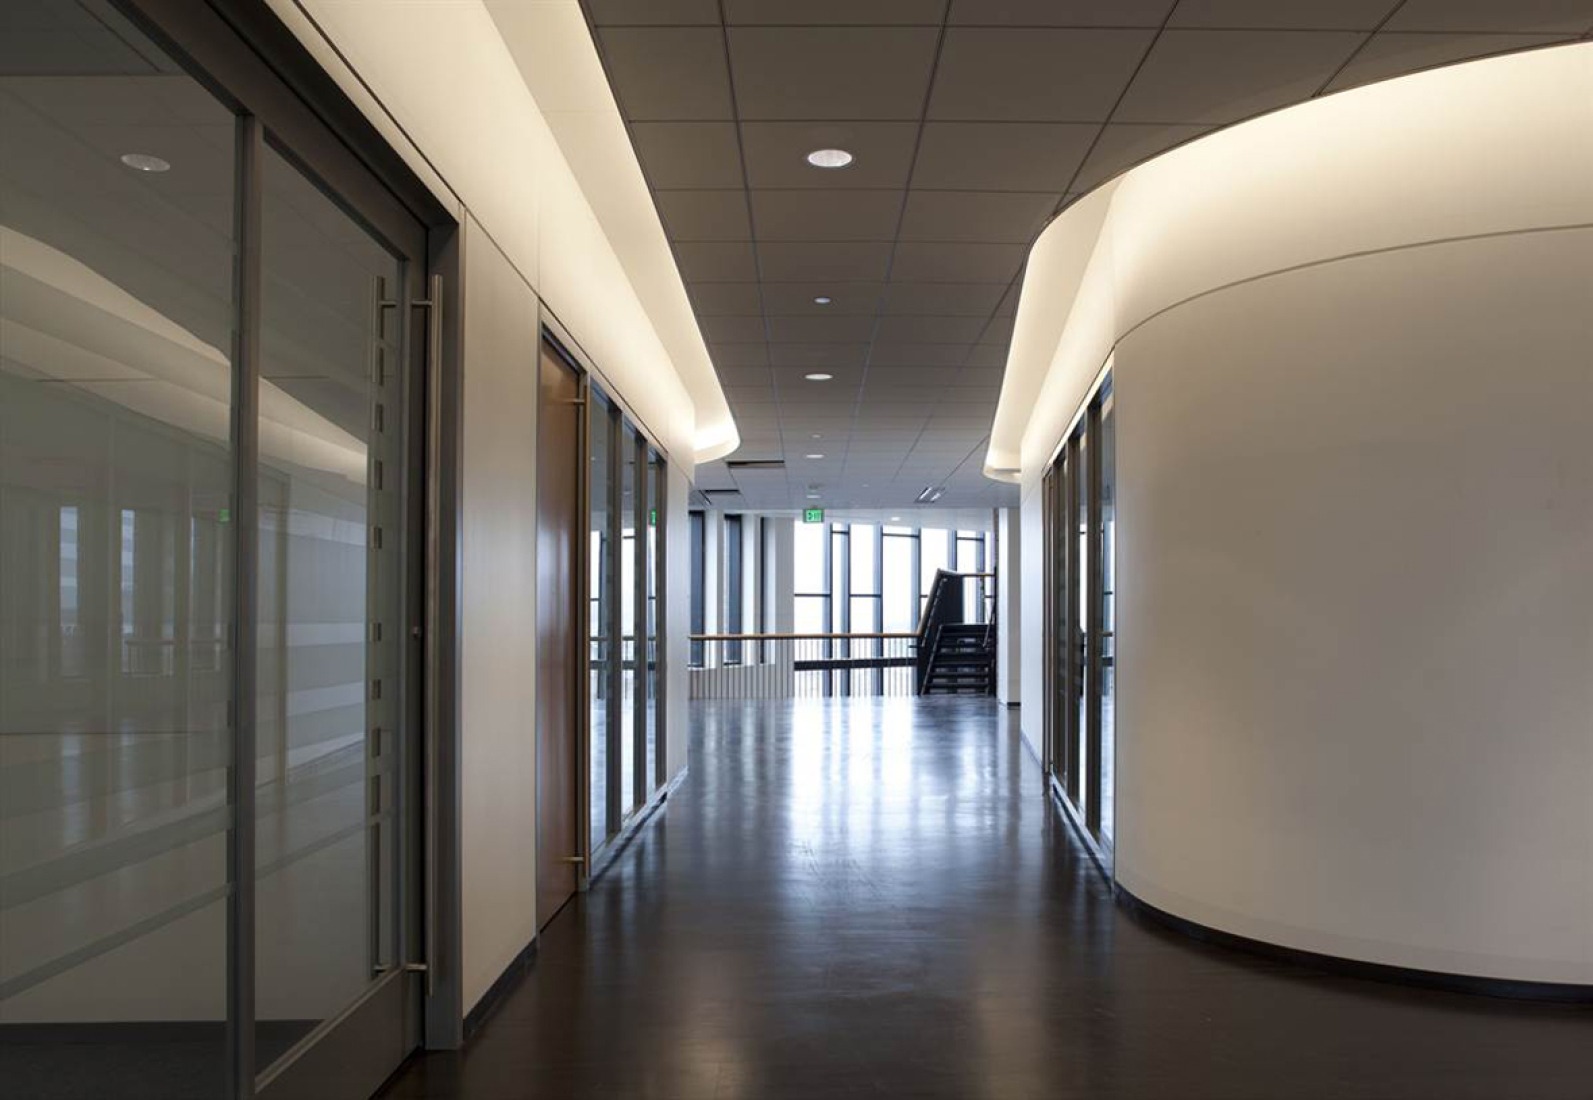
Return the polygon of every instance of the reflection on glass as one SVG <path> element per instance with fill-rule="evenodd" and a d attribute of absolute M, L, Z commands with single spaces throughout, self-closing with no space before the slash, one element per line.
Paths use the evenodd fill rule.
<path fill-rule="evenodd" d="M 1100 627 L 1101 671 L 1099 704 L 1101 709 L 1100 802 L 1100 827 L 1103 841 L 1110 847 L 1114 836 L 1115 698 L 1115 428 L 1114 401 L 1109 395 L 1103 404 L 1100 425 L 1097 435 L 1101 468 L 1102 610 Z"/>
<path fill-rule="evenodd" d="M 663 771 L 663 761 L 660 752 L 659 732 L 662 727 L 660 662 L 661 658 L 659 600 L 664 582 L 660 537 L 667 498 L 667 469 L 661 455 L 649 450 L 647 536 L 646 683 L 647 687 L 646 730 L 647 789 L 649 796 L 658 787 Z"/>
<path fill-rule="evenodd" d="M 637 436 L 634 428 L 626 421 L 621 434 L 621 523 L 618 590 L 621 617 L 620 752 L 620 806 L 624 815 L 636 807 L 636 733 L 638 728 L 637 643 L 638 572 L 637 565 L 637 512 L 640 502 L 637 462 Z"/>
<path fill-rule="evenodd" d="M 1094 790 L 1088 728 L 1091 703 L 1086 675 L 1092 647 L 1089 613 L 1089 555 L 1088 544 L 1090 482 L 1089 469 L 1089 438 L 1087 433 L 1080 433 L 1073 443 L 1078 510 L 1075 520 L 1078 541 L 1076 610 L 1077 618 L 1074 640 L 1077 650 L 1077 693 L 1075 703 L 1077 714 L 1076 735 L 1078 742 L 1078 807 L 1087 812 Z"/>
<path fill-rule="evenodd" d="M 257 615 L 256 1041 L 261 1070 L 312 1026 L 337 1014 L 394 962 L 395 828 L 391 818 L 397 755 L 399 641 L 403 635 L 400 598 L 402 366 L 397 354 L 399 311 L 380 305 L 398 293 L 399 263 L 275 151 L 267 150 L 262 167 L 263 274 Z"/>
<path fill-rule="evenodd" d="M 218 1096 L 225 1073 L 227 776 L 233 744 L 227 718 L 233 600 L 230 553 L 234 117 L 130 25 L 112 29 L 86 6 L 61 4 L 7 13 L 0 70 L 0 713 L 0 1025 L 46 1025 L 38 1034 L 63 1039 L 7 1046 L 0 1060 L 0 1093 L 32 1100 L 116 1092 L 141 1060 L 147 1085 L 172 1098 Z M 110 1024 L 192 1021 L 180 1043 L 152 1031 L 140 1052 L 107 1040 Z M 172 167 L 159 175 L 132 171 L 118 157 L 134 149 L 161 154 Z M 33 34 L 37 18 L 49 22 L 46 44 Z"/>
<path fill-rule="evenodd" d="M 592 848 L 596 849 L 608 836 L 608 763 L 613 758 L 612 731 L 609 726 L 610 660 L 611 651 L 612 549 L 610 544 L 611 496 L 613 487 L 612 454 L 614 439 L 613 407 L 595 387 L 591 390 L 589 422 L 589 578 L 590 592 L 588 630 L 590 667 L 589 678 L 590 720 L 590 800 Z"/>

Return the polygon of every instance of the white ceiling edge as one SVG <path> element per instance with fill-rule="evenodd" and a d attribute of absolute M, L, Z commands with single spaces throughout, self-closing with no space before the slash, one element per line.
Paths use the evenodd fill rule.
<path fill-rule="evenodd" d="M 1082 199 L 1044 229 L 1031 251 L 983 473 L 993 480 L 1026 484 L 1036 478 L 1110 362 L 1117 340 L 1142 320 L 1193 296 L 1248 278 L 1343 255 L 1351 241 L 1361 250 L 1593 220 L 1593 144 L 1576 142 L 1593 99 L 1593 43 L 1575 42 L 1444 66 L 1313 99 L 1222 129 L 1147 160 Z"/>
<path fill-rule="evenodd" d="M 1117 185 L 1116 179 L 1101 186 L 1071 206 L 1039 235 L 1027 258 L 1015 323 L 983 471 L 987 478 L 1016 484 L 1021 481 L 1021 439 L 1070 317 L 1106 220 Z"/>
<path fill-rule="evenodd" d="M 738 429 L 703 339 L 674 258 L 578 0 L 484 0 L 487 9 L 629 279 L 691 399 L 695 410 L 694 460 L 699 464 L 725 457 L 741 446 Z"/>

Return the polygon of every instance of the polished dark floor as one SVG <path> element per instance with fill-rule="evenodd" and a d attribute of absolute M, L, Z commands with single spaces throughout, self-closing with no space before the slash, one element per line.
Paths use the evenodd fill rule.
<path fill-rule="evenodd" d="M 984 699 L 925 699 L 694 704 L 691 773 L 662 813 L 591 892 L 546 929 L 535 966 L 462 1055 L 431 1055 L 415 1060 L 385 1095 L 399 1098 L 822 1098 L 891 1097 L 1210 1100 L 1593 1098 L 1593 1010 L 1493 1000 L 1328 976 L 1193 942 L 1124 914 L 1041 790 L 1040 774 L 1006 714 Z"/>

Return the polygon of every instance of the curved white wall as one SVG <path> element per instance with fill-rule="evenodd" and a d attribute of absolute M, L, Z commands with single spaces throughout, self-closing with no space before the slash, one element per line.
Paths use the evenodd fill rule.
<path fill-rule="evenodd" d="M 1072 309 L 1051 354 L 1009 364 L 1011 396 L 1033 395 L 1020 432 L 992 440 L 992 457 L 1021 454 L 1026 524 L 1035 522 L 1042 469 L 1102 365 L 1112 356 L 1118 423 L 1118 880 L 1146 902 L 1205 925 L 1305 950 L 1434 971 L 1524 980 L 1593 983 L 1593 141 L 1593 46 L 1579 45 L 1439 70 L 1286 110 L 1172 152 L 1119 179 L 1081 275 L 1058 287 L 1026 283 L 1018 325 L 1039 324 L 1048 300 Z M 1034 643 L 1024 648 L 1026 689 L 1039 680 Z M 1025 729 L 1037 741 L 1039 707 L 1027 707 Z"/>

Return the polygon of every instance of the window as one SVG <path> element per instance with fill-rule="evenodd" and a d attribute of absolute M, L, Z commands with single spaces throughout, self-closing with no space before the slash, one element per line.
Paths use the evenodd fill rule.
<path fill-rule="evenodd" d="M 728 515 L 724 517 L 725 573 L 726 578 L 724 632 L 728 634 L 744 633 L 744 607 L 745 601 L 743 563 L 743 517 L 739 515 Z M 724 649 L 726 663 L 739 664 L 743 661 L 742 642 L 726 642 Z"/>
<path fill-rule="evenodd" d="M 706 633 L 706 522 L 704 513 L 698 509 L 689 513 L 690 618 L 689 629 L 691 634 L 698 635 Z M 691 644 L 689 662 L 692 667 L 703 667 L 705 655 L 703 642 L 693 640 Z"/>

